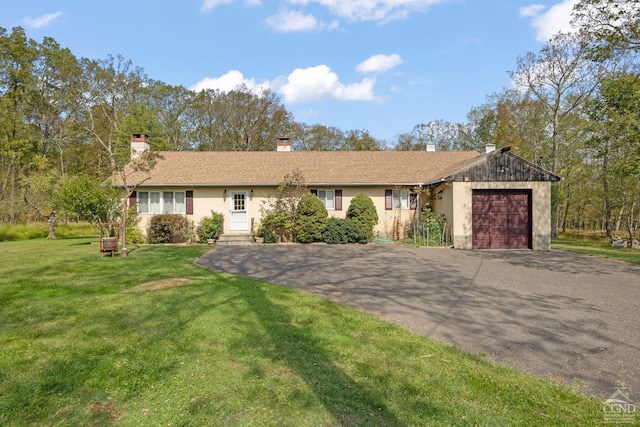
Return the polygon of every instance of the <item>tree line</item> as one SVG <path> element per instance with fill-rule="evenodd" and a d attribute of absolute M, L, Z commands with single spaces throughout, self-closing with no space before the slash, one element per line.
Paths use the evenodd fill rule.
<path fill-rule="evenodd" d="M 102 185 L 129 159 L 129 134 L 146 133 L 152 137 L 154 149 L 186 151 L 209 150 L 259 151 L 274 150 L 277 137 L 290 136 L 293 150 L 425 150 L 428 144 L 435 144 L 437 150 L 478 149 L 488 143 L 511 147 L 514 152 L 564 178 L 552 191 L 552 233 L 571 228 L 603 229 L 610 236 L 621 231 L 636 233 L 640 222 L 640 87 L 638 62 L 640 1 L 636 0 L 581 0 L 573 10 L 574 33 L 556 35 L 537 52 L 526 52 L 515 60 L 515 69 L 509 72 L 514 85 L 487 97 L 485 103 L 470 109 L 465 124 L 431 119 L 389 141 L 380 141 L 365 130 L 343 130 L 336 127 L 298 123 L 275 92 L 267 90 L 257 94 L 242 85 L 227 93 L 216 90 L 194 91 L 152 79 L 138 65 L 118 55 L 100 59 L 79 58 L 50 37 L 38 42 L 29 38 L 22 28 L 0 29 L 0 222 L 39 220 L 52 206 L 52 196 L 67 182 L 80 175 Z"/>

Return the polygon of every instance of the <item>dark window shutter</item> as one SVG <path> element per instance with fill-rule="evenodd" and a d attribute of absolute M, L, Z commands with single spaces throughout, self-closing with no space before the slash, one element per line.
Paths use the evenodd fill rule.
<path fill-rule="evenodd" d="M 317 190 L 313 189 L 309 191 L 311 192 L 311 193 L 317 197 Z"/>
<path fill-rule="evenodd" d="M 193 192 L 192 190 L 188 190 L 187 192 L 186 190 L 186 214 L 191 215 L 193 214 Z"/>
<path fill-rule="evenodd" d="M 133 191 L 129 197 L 129 201 L 128 205 L 129 207 L 133 207 L 136 205 L 137 201 L 137 192 L 135 191 Z"/>
<path fill-rule="evenodd" d="M 392 210 L 393 208 L 393 203 L 392 190 L 390 189 L 386 189 L 385 192 L 385 210 Z"/>
<path fill-rule="evenodd" d="M 334 195 L 335 193 L 334 208 L 335 210 L 340 211 L 342 210 L 342 190 L 340 189 L 336 189 Z"/>
<path fill-rule="evenodd" d="M 410 196 L 410 201 L 409 199 L 410 205 L 410 209 L 414 209 L 413 210 L 417 209 L 417 194 L 413 193 L 410 193 L 409 198 Z"/>

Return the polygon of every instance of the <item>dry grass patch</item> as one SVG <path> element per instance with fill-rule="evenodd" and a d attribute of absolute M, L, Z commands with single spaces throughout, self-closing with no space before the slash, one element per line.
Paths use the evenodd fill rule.
<path fill-rule="evenodd" d="M 176 287 L 182 286 L 193 283 L 195 281 L 190 278 L 171 278 L 165 279 L 152 281 L 141 284 L 128 289 L 123 292 L 131 293 L 153 291 L 168 289 Z"/>

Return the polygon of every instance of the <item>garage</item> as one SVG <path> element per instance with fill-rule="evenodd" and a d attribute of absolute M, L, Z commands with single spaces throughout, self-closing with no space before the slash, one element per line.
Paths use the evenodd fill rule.
<path fill-rule="evenodd" d="M 531 249 L 532 234 L 531 207 L 532 192 L 528 189 L 516 190 L 498 190 L 494 189 L 488 190 L 477 189 L 472 191 L 472 240 L 474 249 Z"/>

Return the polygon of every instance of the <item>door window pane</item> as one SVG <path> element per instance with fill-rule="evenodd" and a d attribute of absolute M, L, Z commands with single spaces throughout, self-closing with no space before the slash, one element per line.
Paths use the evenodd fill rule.
<path fill-rule="evenodd" d="M 244 211 L 245 209 L 245 195 L 236 193 L 233 197 L 234 197 L 233 201 L 234 207 L 232 208 L 236 211 Z"/>

